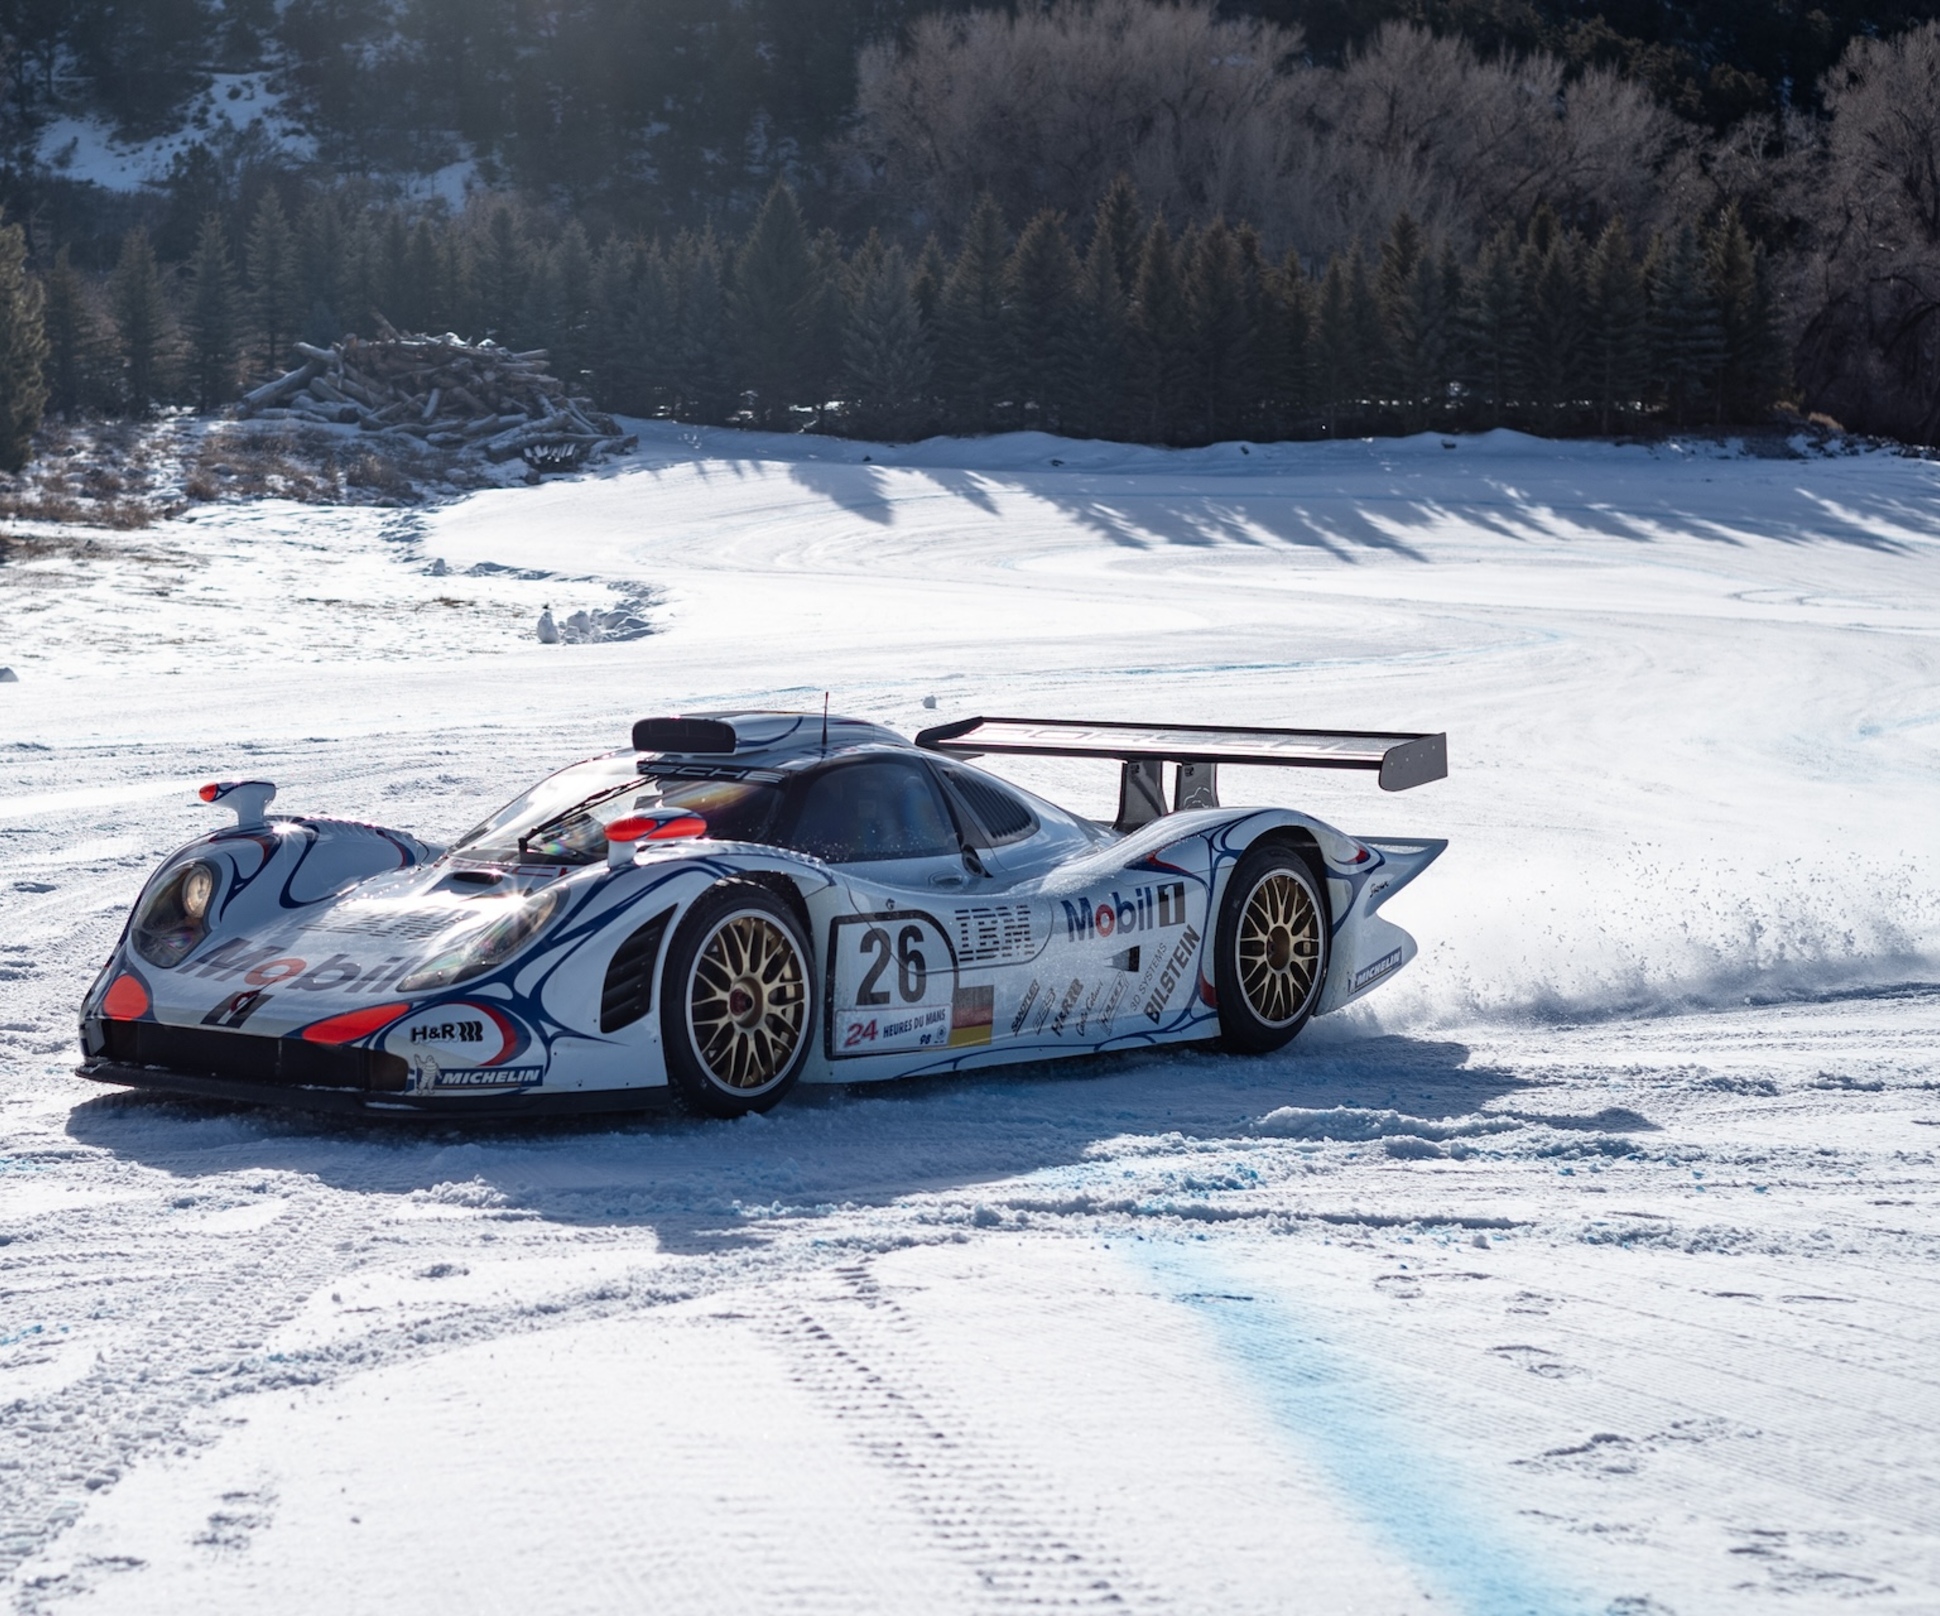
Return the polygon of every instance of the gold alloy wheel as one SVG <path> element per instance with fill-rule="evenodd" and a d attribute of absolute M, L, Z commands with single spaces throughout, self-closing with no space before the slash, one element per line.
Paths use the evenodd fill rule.
<path fill-rule="evenodd" d="M 691 982 L 688 1012 L 694 1047 L 707 1071 L 723 1089 L 749 1094 L 772 1085 L 787 1072 L 804 1034 L 807 1014 L 806 975 L 795 941 L 769 914 L 747 909 L 721 920 L 699 952 Z"/>
<path fill-rule="evenodd" d="M 1306 886 L 1286 870 L 1273 870 L 1262 877 L 1248 894 L 1239 921 L 1236 950 L 1241 989 L 1253 1014 L 1270 1027 L 1286 1026 L 1297 1018 L 1313 993 L 1322 947 L 1319 910 Z"/>

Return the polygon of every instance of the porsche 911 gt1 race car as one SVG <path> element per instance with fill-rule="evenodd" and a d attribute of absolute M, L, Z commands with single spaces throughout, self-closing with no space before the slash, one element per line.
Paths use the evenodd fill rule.
<path fill-rule="evenodd" d="M 397 830 L 329 818 L 269 816 L 273 783 L 235 780 L 203 787 L 202 800 L 234 810 L 236 822 L 177 851 L 150 878 L 82 1011 L 83 1075 L 110 1083 L 316 1109 L 444 1115 L 641 1108 L 665 1099 L 716 1117 L 767 1109 L 798 1082 L 852 1083 L 1214 1038 L 1235 1051 L 1267 1051 L 1388 979 L 1414 956 L 1414 941 L 1377 911 L 1445 849 L 1445 841 L 1348 836 L 1299 811 L 1218 805 L 1220 764 L 1372 769 L 1392 791 L 1446 776 L 1444 736 L 976 718 L 924 730 L 912 743 L 876 724 L 822 715 L 753 712 L 640 720 L 629 748 L 576 763 L 541 782 L 442 850 Z M 980 754 L 1107 758 L 1120 764 L 1120 808 L 1112 826 L 1086 821 L 969 764 Z"/>

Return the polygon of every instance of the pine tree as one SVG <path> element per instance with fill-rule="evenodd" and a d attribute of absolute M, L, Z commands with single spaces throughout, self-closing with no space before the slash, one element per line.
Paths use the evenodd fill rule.
<path fill-rule="evenodd" d="M 1482 248 L 1467 282 L 1462 321 L 1466 353 L 1462 368 L 1474 398 L 1476 423 L 1485 428 L 1499 427 L 1510 419 L 1523 390 L 1522 361 L 1525 352 L 1523 287 L 1520 267 L 1521 249 L 1512 229 L 1506 227 Z"/>
<path fill-rule="evenodd" d="M 1069 407 L 1070 420 L 1064 430 L 1075 436 L 1111 437 L 1124 434 L 1125 382 L 1129 351 L 1129 289 L 1121 283 L 1110 244 L 1094 234 L 1075 289 L 1073 336 L 1077 357 L 1077 388 Z"/>
<path fill-rule="evenodd" d="M 641 330 L 632 321 L 648 270 L 650 248 L 641 240 L 624 238 L 617 233 L 609 237 L 595 260 L 592 279 L 593 326 L 601 335 L 591 359 L 593 397 L 604 409 L 635 415 L 650 415 L 654 406 L 646 380 L 647 356 Z M 671 329 L 671 299 L 665 297 L 665 262 L 654 262 L 653 269 L 665 311 L 658 323 L 661 334 Z M 664 334 L 658 343 L 664 350 Z"/>
<path fill-rule="evenodd" d="M 410 285 L 411 267 L 410 231 L 402 210 L 394 208 L 386 211 L 382 230 L 378 233 L 374 259 L 374 312 L 402 330 L 422 329 L 413 320 L 417 298 Z"/>
<path fill-rule="evenodd" d="M 1422 431 L 1447 404 L 1449 388 L 1457 369 L 1461 288 L 1459 267 L 1445 246 L 1439 253 L 1406 213 L 1397 216 L 1383 249 L 1378 284 L 1388 365 L 1388 383 L 1409 430 Z"/>
<path fill-rule="evenodd" d="M 1265 280 L 1262 352 L 1268 370 L 1263 383 L 1268 415 L 1264 430 L 1272 436 L 1293 435 L 1316 410 L 1317 367 L 1316 338 L 1317 311 L 1316 290 L 1297 253 L 1290 250 L 1284 260 Z"/>
<path fill-rule="evenodd" d="M 0 472 L 19 472 L 31 457 L 33 437 L 39 426 L 47 397 L 44 373 L 48 350 L 43 321 L 43 293 L 39 282 L 27 271 L 25 235 L 17 225 L 0 224 Z"/>
<path fill-rule="evenodd" d="M 1071 430 L 1082 408 L 1087 357 L 1080 292 L 1083 273 L 1060 214 L 1045 209 L 1033 219 L 1020 236 L 1006 270 L 1011 376 L 1010 391 L 1022 407 L 1036 409 L 1035 424 L 1051 433 Z"/>
<path fill-rule="evenodd" d="M 119 337 L 125 407 L 133 414 L 144 415 L 163 394 L 163 368 L 167 357 L 167 308 L 158 266 L 146 230 L 138 226 L 126 232 L 111 283 L 111 304 Z"/>
<path fill-rule="evenodd" d="M 398 329 L 405 331 L 437 331 L 457 324 L 449 272 L 450 256 L 430 222 L 421 218 L 411 230 L 406 256 L 406 277 L 396 297 L 396 308 L 384 311 Z"/>
<path fill-rule="evenodd" d="M 1378 421 L 1386 390 L 1384 384 L 1390 368 L 1378 294 L 1364 254 L 1357 243 L 1348 259 L 1346 281 L 1346 309 L 1358 405 L 1364 429 L 1373 430 Z"/>
<path fill-rule="evenodd" d="M 909 438 L 924 430 L 925 408 L 932 363 L 906 260 L 899 249 L 891 246 L 864 256 L 848 326 L 845 373 L 846 387 L 855 400 L 857 430 L 866 437 Z"/>
<path fill-rule="evenodd" d="M 1533 225 L 1520 262 L 1525 295 L 1522 370 L 1537 429 L 1554 434 L 1569 427 L 1583 365 L 1585 330 L 1580 241 L 1575 232 L 1557 227 L 1552 220 L 1546 230 Z M 1538 224 L 1544 220 L 1547 210 L 1538 210 Z"/>
<path fill-rule="evenodd" d="M 1176 443 L 1198 424 L 1193 407 L 1194 363 L 1192 314 L 1180 260 L 1162 217 L 1147 232 L 1133 289 L 1131 325 L 1132 354 L 1130 395 L 1141 435 L 1151 442 Z M 1194 244 L 1189 238 L 1183 247 L 1189 252 Z"/>
<path fill-rule="evenodd" d="M 730 305 L 723 249 L 710 230 L 697 236 L 686 232 L 677 240 L 671 263 L 677 308 L 677 345 L 674 378 L 682 418 L 708 422 L 725 422 L 735 410 L 741 394 L 735 371 L 737 345 L 730 331 Z"/>
<path fill-rule="evenodd" d="M 367 210 L 360 207 L 351 210 L 342 230 L 341 264 L 335 308 L 340 318 L 340 326 L 331 340 L 349 333 L 369 336 L 376 330 L 373 317 L 380 306 L 379 288 L 382 280 L 382 247 Z"/>
<path fill-rule="evenodd" d="M 1087 262 L 1097 252 L 1107 253 L 1120 289 L 1129 297 L 1138 275 L 1145 236 L 1142 208 L 1134 185 L 1128 175 L 1120 171 L 1098 205 L 1093 217 L 1091 241 L 1087 249 Z"/>
<path fill-rule="evenodd" d="M 1763 256 L 1747 234 L 1735 202 L 1726 207 L 1704 242 L 1706 274 L 1711 298 L 1716 308 L 1720 340 L 1720 359 L 1715 390 L 1718 423 L 1752 421 L 1769 409 L 1783 380 L 1783 364 L 1779 353 L 1775 315 Z"/>
<path fill-rule="evenodd" d="M 1606 435 L 1638 408 L 1644 392 L 1649 357 L 1645 284 L 1622 219 L 1613 219 L 1602 232 L 1589 258 L 1584 275 L 1585 337 L 1582 361 L 1587 393 L 1595 410 L 1598 432 Z"/>
<path fill-rule="evenodd" d="M 190 266 L 190 291 L 184 319 L 192 381 L 198 409 L 210 411 L 227 402 L 234 392 L 239 341 L 238 292 L 229 246 L 218 213 L 205 216 Z"/>
<path fill-rule="evenodd" d="M 755 396 L 756 419 L 770 428 L 787 425 L 789 405 L 808 401 L 818 278 L 810 244 L 795 197 L 789 187 L 778 183 L 770 192 L 735 259 L 734 282 L 728 304 L 742 380 Z"/>
<path fill-rule="evenodd" d="M 1338 253 L 1331 258 L 1316 296 L 1313 328 L 1314 400 L 1323 418 L 1325 432 L 1330 436 L 1339 435 L 1358 394 L 1362 368 L 1350 306 L 1349 272 L 1346 260 Z"/>
<path fill-rule="evenodd" d="M 67 248 L 60 249 L 45 280 L 44 329 L 50 352 L 45 370 L 51 409 L 68 416 L 103 403 L 107 390 L 103 373 L 107 343 L 91 290 L 71 264 Z"/>
<path fill-rule="evenodd" d="M 594 260 L 585 232 L 577 220 L 570 220 L 546 257 L 545 279 L 550 297 L 534 334 L 548 351 L 550 368 L 575 394 L 590 386 L 594 360 Z"/>
<path fill-rule="evenodd" d="M 926 237 L 923 247 L 911 268 L 911 291 L 926 331 L 933 337 L 938 325 L 944 287 L 947 281 L 949 269 L 936 236 L 932 233 Z"/>
<path fill-rule="evenodd" d="M 245 246 L 250 311 L 264 367 L 278 367 L 283 362 L 301 321 L 302 289 L 295 238 L 274 189 L 266 190 L 252 218 Z"/>
<path fill-rule="evenodd" d="M 472 307 L 469 322 L 478 336 L 490 335 L 501 341 L 511 341 L 519 323 L 529 270 L 528 257 L 511 204 L 497 199 L 485 211 L 481 227 L 474 231 L 467 256 Z"/>
<path fill-rule="evenodd" d="M 1237 236 L 1220 220 L 1197 238 L 1186 274 L 1186 294 L 1195 374 L 1187 399 L 1196 418 L 1191 429 L 1209 443 L 1240 434 L 1252 417 L 1258 402 L 1260 342 L 1257 267 Z"/>
<path fill-rule="evenodd" d="M 344 225 L 333 195 L 327 192 L 315 196 L 301 214 L 297 231 L 297 250 L 302 290 L 303 318 L 301 328 L 304 339 L 322 347 L 343 336 L 346 326 L 341 312 L 345 261 Z"/>
<path fill-rule="evenodd" d="M 1722 340 L 1716 303 L 1708 284 L 1703 255 L 1696 233 L 1688 224 L 1654 242 L 1647 270 L 1652 379 L 1674 426 L 1686 426 L 1711 395 L 1722 355 Z"/>
<path fill-rule="evenodd" d="M 1005 296 L 1008 255 L 1007 232 L 1001 211 L 993 198 L 986 194 L 977 204 L 966 227 L 964 239 L 945 283 L 938 319 L 937 371 L 948 424 L 954 431 L 983 432 L 997 427 L 999 406 L 1006 401 L 1009 364 L 1008 325 Z"/>
<path fill-rule="evenodd" d="M 825 405 L 839 392 L 843 384 L 847 332 L 851 310 L 850 274 L 835 232 L 825 229 L 810 242 L 811 284 L 804 306 L 804 355 L 803 384 L 805 400 L 816 405 L 818 425 Z"/>

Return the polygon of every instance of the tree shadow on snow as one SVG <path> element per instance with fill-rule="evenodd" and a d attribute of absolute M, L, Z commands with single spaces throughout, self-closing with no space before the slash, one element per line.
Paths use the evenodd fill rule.
<path fill-rule="evenodd" d="M 760 1219 L 780 1213 L 798 1217 L 956 1190 L 1082 1164 L 1103 1141 L 1174 1136 L 1217 1143 L 1250 1139 L 1256 1120 L 1279 1107 L 1361 1107 L 1435 1118 L 1470 1116 L 1527 1085 L 1507 1071 L 1471 1062 L 1468 1046 L 1450 1040 L 1324 1034 L 1252 1060 L 1195 1048 L 1155 1050 L 868 1086 L 798 1088 L 773 1114 L 727 1124 L 662 1114 L 520 1123 L 365 1122 L 112 1091 L 74 1107 L 67 1128 L 74 1141 L 188 1181 L 255 1172 L 299 1173 L 344 1191 L 498 1209 L 578 1226 L 651 1226 L 666 1250 L 709 1250 L 760 1238 Z"/>

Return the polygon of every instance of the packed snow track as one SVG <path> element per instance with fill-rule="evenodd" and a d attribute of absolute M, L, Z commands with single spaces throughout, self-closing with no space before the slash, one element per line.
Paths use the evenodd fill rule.
<path fill-rule="evenodd" d="M 642 449 L 599 473 L 406 513 L 232 505 L 129 536 L 25 527 L 1 569 L 0 873 L 0 1557 L 19 1612 L 972 1612 L 1036 1607 L 1491 1616 L 1703 1616 L 1769 1610 L 1940 1611 L 1940 482 L 1930 463 L 1879 453 L 1760 458 L 1709 445 L 1553 446 L 1514 436 L 1155 452 L 1029 436 L 895 448 L 640 425 Z M 1261 1060 L 1195 1049 L 864 1090 L 799 1091 L 769 1117 L 711 1125 L 660 1117 L 480 1130 L 356 1126 L 129 1094 L 76 1079 L 75 1007 L 153 861 L 209 822 L 192 788 L 241 771 L 279 782 L 278 809 L 372 819 L 443 840 L 556 764 L 623 744 L 635 716 L 711 707 L 818 705 L 901 728 L 980 713 L 1449 731 L 1452 777 L 1397 798 L 1356 777 L 1223 771 L 1224 800 L 1294 801 L 1353 833 L 1448 836 L 1451 851 L 1389 911 L 1424 947 L 1398 981 Z M 1018 760 L 1003 771 L 1081 810 L 1107 814 L 1116 781 L 1106 765 Z M 542 646 L 540 607 L 653 632 Z"/>

